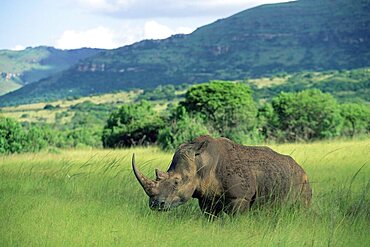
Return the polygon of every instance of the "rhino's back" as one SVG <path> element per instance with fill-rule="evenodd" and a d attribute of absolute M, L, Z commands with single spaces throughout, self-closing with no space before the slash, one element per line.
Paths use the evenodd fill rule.
<path fill-rule="evenodd" d="M 230 166 L 235 167 L 236 170 L 238 166 L 246 166 L 252 168 L 261 169 L 266 171 L 270 169 L 275 170 L 286 169 L 291 170 L 295 170 L 303 172 L 303 169 L 296 163 L 294 159 L 287 155 L 284 155 L 276 152 L 270 148 L 265 146 L 246 146 L 234 143 L 229 140 L 223 137 L 221 140 L 222 145 L 225 150 L 223 153 L 227 154 L 226 160 L 227 159 Z"/>
<path fill-rule="evenodd" d="M 237 144 L 226 139 L 222 141 L 222 148 L 225 148 L 226 157 L 222 161 L 221 167 L 219 171 L 220 177 L 223 180 L 226 187 L 239 187 L 238 193 L 255 188 L 260 195 L 265 195 L 270 194 L 275 190 L 279 190 L 279 193 L 286 194 L 293 188 L 300 190 L 305 174 L 304 170 L 289 156 L 280 154 L 267 147 L 257 146 L 245 146 Z M 225 188 L 227 191 L 229 188 Z"/>

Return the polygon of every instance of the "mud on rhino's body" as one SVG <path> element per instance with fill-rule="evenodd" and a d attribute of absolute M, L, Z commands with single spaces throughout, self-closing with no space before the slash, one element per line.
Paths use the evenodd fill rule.
<path fill-rule="evenodd" d="M 220 212 L 233 213 L 247 210 L 253 202 L 257 200 L 262 202 L 267 200 L 282 201 L 288 198 L 297 200 L 307 205 L 311 199 L 311 190 L 305 171 L 289 156 L 280 154 L 267 147 L 242 146 L 224 138 L 215 139 L 208 136 L 202 136 L 189 143 L 183 144 L 177 149 L 167 173 L 156 170 L 156 181 L 147 178 L 137 170 L 133 156 L 133 164 L 134 173 L 148 195 L 150 208 L 164 210 L 183 204 L 192 197 L 198 199 L 202 211 L 216 215 Z"/>

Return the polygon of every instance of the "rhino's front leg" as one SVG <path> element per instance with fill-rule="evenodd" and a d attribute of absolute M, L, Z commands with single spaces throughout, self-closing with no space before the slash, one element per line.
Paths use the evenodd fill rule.
<path fill-rule="evenodd" d="M 201 211 L 208 217 L 217 217 L 219 214 L 224 208 L 224 204 L 222 199 L 221 198 L 211 197 L 213 198 L 209 198 L 203 197 L 205 198 L 199 198 L 198 201 Z"/>
<path fill-rule="evenodd" d="M 251 200 L 248 200 L 244 198 L 239 198 L 230 200 L 229 201 L 225 206 L 224 210 L 227 214 L 234 215 L 237 213 L 242 213 L 249 210 L 249 209 L 251 205 Z"/>

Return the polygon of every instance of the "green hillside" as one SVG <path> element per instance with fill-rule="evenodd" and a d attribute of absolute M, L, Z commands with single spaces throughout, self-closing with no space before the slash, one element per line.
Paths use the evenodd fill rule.
<path fill-rule="evenodd" d="M 0 98 L 0 105 L 11 104 L 15 100 L 22 103 L 62 98 L 69 96 L 97 94 L 119 90 L 127 90 L 137 88 L 152 88 L 158 85 L 205 82 L 213 79 L 230 80 L 241 80 L 284 73 L 293 73 L 303 71 L 321 71 L 363 68 L 370 66 L 370 0 L 351 1 L 347 0 L 332 1 L 328 0 L 301 0 L 287 3 L 265 5 L 250 9 L 200 28 L 188 35 L 176 35 L 164 40 L 147 40 L 113 50 L 108 50 L 86 59 L 69 69 L 59 74 L 30 85 Z"/>
<path fill-rule="evenodd" d="M 108 115 L 112 108 L 119 106 L 123 104 L 141 100 L 147 100 L 152 102 L 155 106 L 155 110 L 164 110 L 168 104 L 174 104 L 182 99 L 189 85 L 185 85 L 175 86 L 168 85 L 166 86 L 159 86 L 153 89 L 125 91 L 84 97 L 69 97 L 68 99 L 30 104 L 5 107 L 0 107 L 0 112 L 2 116 L 10 117 L 22 122 L 53 123 L 57 121 L 63 124 L 69 123 L 76 113 L 74 112 L 81 109 L 75 106 L 88 102 L 101 106 L 105 106 L 103 115 Z M 270 102 L 272 98 L 276 96 L 281 92 L 292 92 L 315 88 L 327 93 L 331 93 L 340 103 L 347 102 L 353 102 L 370 104 L 370 68 L 363 69 L 317 72 L 302 72 L 287 74 L 279 74 L 274 76 L 257 78 L 243 81 L 252 88 L 254 98 L 260 106 L 265 102 Z M 54 106 L 47 109 L 47 105 Z M 15 99 L 13 103 L 19 103 Z"/>
<path fill-rule="evenodd" d="M 33 48 L 29 47 L 22 51 L 0 50 L 0 95 L 10 92 L 23 86 L 34 82 L 66 69 L 80 60 L 96 54 L 103 50 L 97 49 L 91 49 L 85 48 L 73 50 L 61 50 L 50 47 L 41 46 Z"/>
<path fill-rule="evenodd" d="M 260 78 L 247 81 L 253 89 L 255 98 L 257 100 L 268 101 L 279 94 L 281 92 L 296 92 L 308 89 L 318 89 L 326 93 L 330 93 L 340 102 L 361 102 L 370 103 L 370 68 L 361 68 L 363 69 L 345 70 L 335 70 L 320 72 L 301 72 L 289 74 L 280 74 L 266 78 Z"/>

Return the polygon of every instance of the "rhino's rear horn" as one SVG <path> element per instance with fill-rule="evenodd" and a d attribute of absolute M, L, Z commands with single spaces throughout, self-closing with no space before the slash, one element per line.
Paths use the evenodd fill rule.
<path fill-rule="evenodd" d="M 149 178 L 146 177 L 137 169 L 135 161 L 135 154 L 133 154 L 132 159 L 132 167 L 135 175 L 137 179 L 141 185 L 148 196 L 152 196 L 155 195 L 157 182 L 149 179 Z"/>
<path fill-rule="evenodd" d="M 165 179 L 169 177 L 168 173 L 162 172 L 161 170 L 157 169 L 155 169 L 156 176 L 157 180 L 161 180 Z"/>

